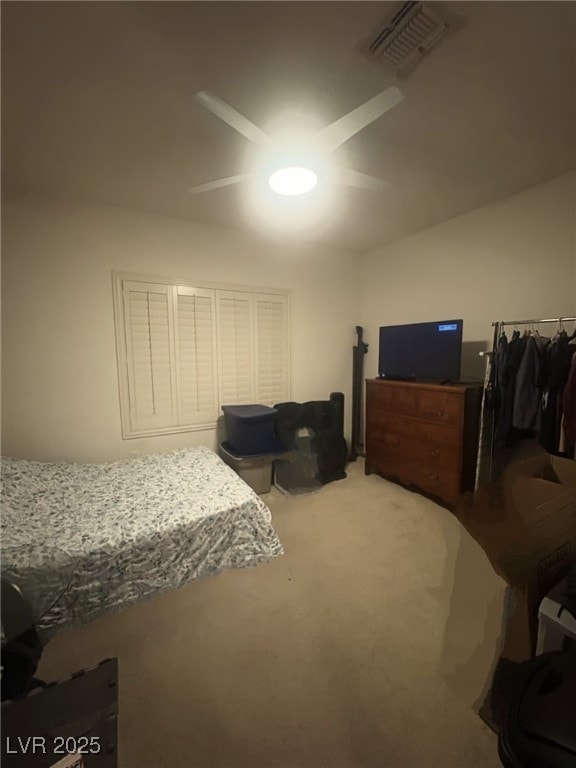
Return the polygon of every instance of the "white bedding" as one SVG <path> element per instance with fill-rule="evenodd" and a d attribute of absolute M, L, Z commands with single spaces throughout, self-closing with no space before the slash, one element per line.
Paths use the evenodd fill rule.
<path fill-rule="evenodd" d="M 282 554 L 283 548 L 273 527 L 269 509 L 245 482 L 211 450 L 199 447 L 104 464 L 47 463 L 2 457 L 2 570 L 13 575 L 44 613 L 37 626 L 45 640 L 64 627 L 83 624 L 104 612 L 121 609 L 163 591 L 180 586 L 193 579 L 225 569 L 252 566 Z"/>

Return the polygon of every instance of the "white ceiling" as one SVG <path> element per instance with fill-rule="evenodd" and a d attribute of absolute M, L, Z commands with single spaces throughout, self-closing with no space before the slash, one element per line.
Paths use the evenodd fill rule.
<path fill-rule="evenodd" d="M 399 85 L 406 99 L 335 151 L 337 161 L 350 167 L 391 181 L 385 193 L 336 187 L 327 212 L 299 232 L 302 237 L 364 252 L 573 169 L 576 165 L 576 5 L 572 2 L 479 2 L 441 4 L 463 21 L 406 79 L 398 79 L 359 52 L 396 5 L 384 2 L 2 2 L 2 103 L 3 181 L 6 188 L 29 189 L 241 228 L 257 226 L 246 205 L 246 187 L 239 185 L 192 197 L 186 187 L 242 172 L 258 149 L 192 99 L 197 90 L 211 90 L 273 136 L 299 118 L 315 132 L 391 85 Z"/>

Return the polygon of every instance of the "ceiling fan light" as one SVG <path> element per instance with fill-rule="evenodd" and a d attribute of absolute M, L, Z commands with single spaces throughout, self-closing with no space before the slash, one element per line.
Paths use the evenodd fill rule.
<path fill-rule="evenodd" d="M 318 179 L 317 175 L 310 169 L 301 167 L 286 167 L 278 170 L 271 174 L 268 181 L 270 188 L 275 192 L 282 195 L 291 196 L 303 195 L 310 191 L 316 186 Z"/>

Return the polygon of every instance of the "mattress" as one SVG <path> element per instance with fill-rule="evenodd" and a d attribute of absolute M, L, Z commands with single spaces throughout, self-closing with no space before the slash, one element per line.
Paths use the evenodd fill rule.
<path fill-rule="evenodd" d="M 224 569 L 251 567 L 280 555 L 284 551 L 272 523 L 270 510 L 246 483 L 213 452 L 203 446 L 104 464 L 48 463 L 2 457 L 2 571 L 11 575 L 29 598 L 36 616 L 38 633 L 45 641 L 64 628 L 81 625 L 108 611 L 116 611 L 203 576 L 219 573 Z"/>

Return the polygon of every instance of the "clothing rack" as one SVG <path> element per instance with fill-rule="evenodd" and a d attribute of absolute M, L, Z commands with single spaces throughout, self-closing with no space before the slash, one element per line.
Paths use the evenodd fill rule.
<path fill-rule="evenodd" d="M 492 327 L 497 327 L 499 328 L 504 326 L 529 325 L 544 323 L 556 323 L 561 324 L 564 322 L 576 322 L 576 317 L 562 317 L 560 318 L 532 319 L 533 320 L 516 320 L 498 321 L 492 322 Z M 492 350 L 485 350 L 478 353 L 481 357 L 487 356 L 489 357 L 493 355 L 494 351 Z"/>
<path fill-rule="evenodd" d="M 484 388 L 479 439 L 478 458 L 476 472 L 476 487 L 493 478 L 494 464 L 494 444 L 496 424 L 494 414 L 485 409 L 487 393 L 489 389 L 489 384 L 494 361 L 494 355 L 500 334 L 505 326 L 529 326 L 547 323 L 556 323 L 562 330 L 565 322 L 576 322 L 576 316 L 566 317 L 498 321 L 492 322 L 494 333 L 492 350 L 481 351 L 479 355 L 486 360 Z"/>
<path fill-rule="evenodd" d="M 497 321 L 492 323 L 493 327 L 497 326 L 516 325 L 525 325 L 545 323 L 559 323 L 576 321 L 576 317 L 563 317 L 559 318 L 536 319 L 528 320 L 519 320 Z"/>

